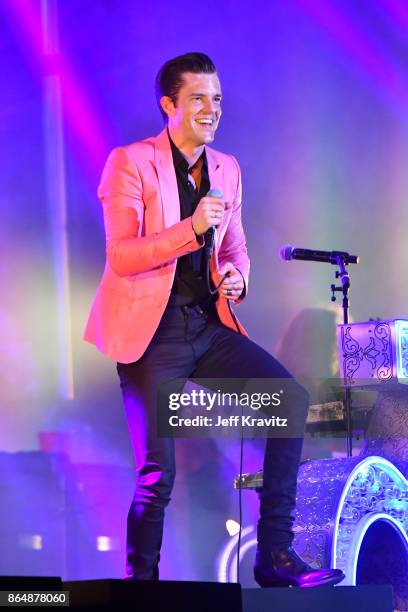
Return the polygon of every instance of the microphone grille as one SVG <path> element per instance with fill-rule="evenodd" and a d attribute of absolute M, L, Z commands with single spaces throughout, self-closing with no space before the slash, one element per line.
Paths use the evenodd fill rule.
<path fill-rule="evenodd" d="M 208 191 L 207 196 L 217 198 L 223 199 L 223 195 L 221 191 L 217 188 L 213 188 Z"/>
<path fill-rule="evenodd" d="M 284 261 L 290 261 L 292 258 L 293 246 L 288 244 L 289 245 L 283 245 L 280 250 L 279 253 L 280 258 Z"/>

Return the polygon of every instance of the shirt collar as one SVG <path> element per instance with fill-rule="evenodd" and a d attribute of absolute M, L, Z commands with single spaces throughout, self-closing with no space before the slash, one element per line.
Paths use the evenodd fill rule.
<path fill-rule="evenodd" d="M 188 163 L 186 159 L 182 153 L 177 147 L 174 143 L 171 138 L 168 129 L 167 131 L 171 147 L 173 158 L 174 167 L 176 168 L 180 167 L 183 172 L 187 173 L 197 164 L 200 159 L 202 160 L 202 167 L 207 167 L 207 162 L 205 146 L 202 154 L 195 164 L 189 169 Z"/>

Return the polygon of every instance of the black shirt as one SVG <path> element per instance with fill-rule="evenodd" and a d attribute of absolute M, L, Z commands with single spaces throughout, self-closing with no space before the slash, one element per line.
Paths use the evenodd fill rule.
<path fill-rule="evenodd" d="M 208 291 L 206 276 L 204 249 L 202 248 L 192 253 L 178 258 L 177 263 L 175 277 L 172 288 L 169 303 L 175 305 L 205 305 L 212 302 L 213 298 Z M 193 214 L 199 202 L 208 192 L 210 188 L 205 148 L 201 156 L 202 164 L 200 186 L 198 190 L 190 178 L 188 162 L 169 136 L 171 146 L 180 202 L 180 215 L 181 221 Z M 196 163 L 201 163 L 199 159 Z"/>

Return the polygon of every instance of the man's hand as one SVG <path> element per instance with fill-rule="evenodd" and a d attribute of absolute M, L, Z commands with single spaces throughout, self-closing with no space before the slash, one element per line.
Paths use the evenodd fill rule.
<path fill-rule="evenodd" d="M 228 262 L 216 271 L 220 277 L 220 281 L 224 275 L 228 273 L 227 277 L 224 281 L 219 290 L 221 296 L 234 301 L 238 299 L 241 295 L 244 289 L 245 285 L 244 280 L 242 275 L 235 267 L 231 262 Z"/>
<path fill-rule="evenodd" d="M 197 206 L 195 211 L 192 216 L 192 226 L 196 235 L 202 235 L 212 226 L 218 226 L 222 221 L 225 210 L 228 210 L 233 204 L 225 202 L 222 199 L 209 196 L 205 196 L 200 201 Z"/>

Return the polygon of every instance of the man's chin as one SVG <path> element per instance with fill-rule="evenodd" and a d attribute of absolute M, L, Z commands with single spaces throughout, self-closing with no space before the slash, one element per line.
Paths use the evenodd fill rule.
<path fill-rule="evenodd" d="M 212 134 L 207 134 L 203 136 L 202 140 L 202 144 L 208 144 L 214 141 L 215 135 L 215 133 L 210 133 Z"/>
<path fill-rule="evenodd" d="M 213 142 L 215 137 L 215 132 L 210 132 L 206 133 L 196 133 L 196 144 L 197 146 L 201 146 Z"/>

